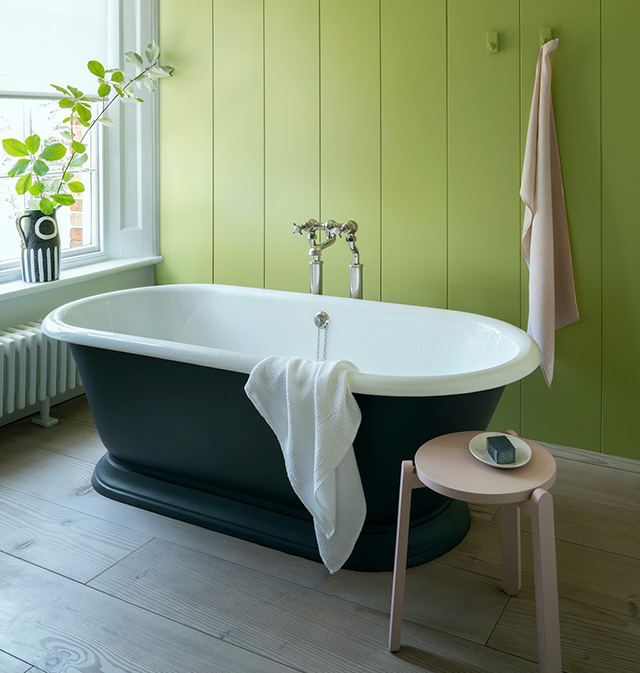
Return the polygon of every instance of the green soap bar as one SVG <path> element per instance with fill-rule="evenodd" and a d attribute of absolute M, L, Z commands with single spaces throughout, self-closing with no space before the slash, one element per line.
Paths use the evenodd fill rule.
<path fill-rule="evenodd" d="M 515 462 L 515 448 L 508 437 L 502 435 L 498 436 L 491 436 L 486 438 L 486 449 L 492 459 L 498 464 L 510 464 Z"/>

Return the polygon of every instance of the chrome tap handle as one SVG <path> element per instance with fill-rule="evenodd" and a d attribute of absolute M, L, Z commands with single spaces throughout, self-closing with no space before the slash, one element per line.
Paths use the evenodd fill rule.
<path fill-rule="evenodd" d="M 300 225 L 294 223 L 294 228 L 292 233 L 297 233 L 301 234 L 306 232 L 310 233 L 314 232 L 322 227 L 318 221 L 311 219 Z"/>

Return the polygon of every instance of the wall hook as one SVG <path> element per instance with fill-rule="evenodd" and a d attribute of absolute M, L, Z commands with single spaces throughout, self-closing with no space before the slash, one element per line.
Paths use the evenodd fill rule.
<path fill-rule="evenodd" d="M 495 32 L 490 32 L 492 33 L 487 33 L 487 53 L 498 53 L 500 49 L 499 38 L 499 33 Z"/>
<path fill-rule="evenodd" d="M 553 39 L 553 29 L 550 27 L 540 28 L 539 34 L 540 36 L 540 48 L 547 42 Z"/>

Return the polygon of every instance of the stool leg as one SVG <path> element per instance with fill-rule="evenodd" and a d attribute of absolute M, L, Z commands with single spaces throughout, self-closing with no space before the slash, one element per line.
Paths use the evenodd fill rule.
<path fill-rule="evenodd" d="M 539 663 L 540 673 L 562 673 L 559 616 L 555 540 L 553 506 L 552 495 L 545 490 L 540 488 L 535 490 L 528 502 L 524 504 L 532 520 L 532 533 L 535 585 Z"/>
<path fill-rule="evenodd" d="M 501 539 L 502 561 L 502 579 L 503 589 L 507 594 L 516 595 L 521 587 L 521 547 L 520 524 L 520 512 L 517 504 L 502 504 L 501 509 Z"/>
<path fill-rule="evenodd" d="M 400 643 L 405 586 L 409 526 L 412 488 L 424 486 L 415 475 L 413 462 L 409 460 L 402 463 L 395 553 L 389 635 L 389 650 L 393 652 L 400 650 Z"/>

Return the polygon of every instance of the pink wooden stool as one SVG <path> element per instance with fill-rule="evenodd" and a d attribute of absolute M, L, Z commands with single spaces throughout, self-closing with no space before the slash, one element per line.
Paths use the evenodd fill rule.
<path fill-rule="evenodd" d="M 462 501 L 501 505 L 502 583 L 504 591 L 511 595 L 517 594 L 521 585 L 520 516 L 519 509 L 531 516 L 532 528 L 539 664 L 541 673 L 561 673 L 561 658 L 553 505 L 552 496 L 546 491 L 556 480 L 556 466 L 554 458 L 542 447 L 528 440 L 524 440 L 533 452 L 530 461 L 521 467 L 510 469 L 499 469 L 483 463 L 474 457 L 469 450 L 469 441 L 479 432 L 460 432 L 437 437 L 421 446 L 414 457 L 415 467 L 411 460 L 403 461 L 402 465 L 389 640 L 389 650 L 399 651 L 405 584 L 411 491 L 426 486 L 443 495 Z"/>

